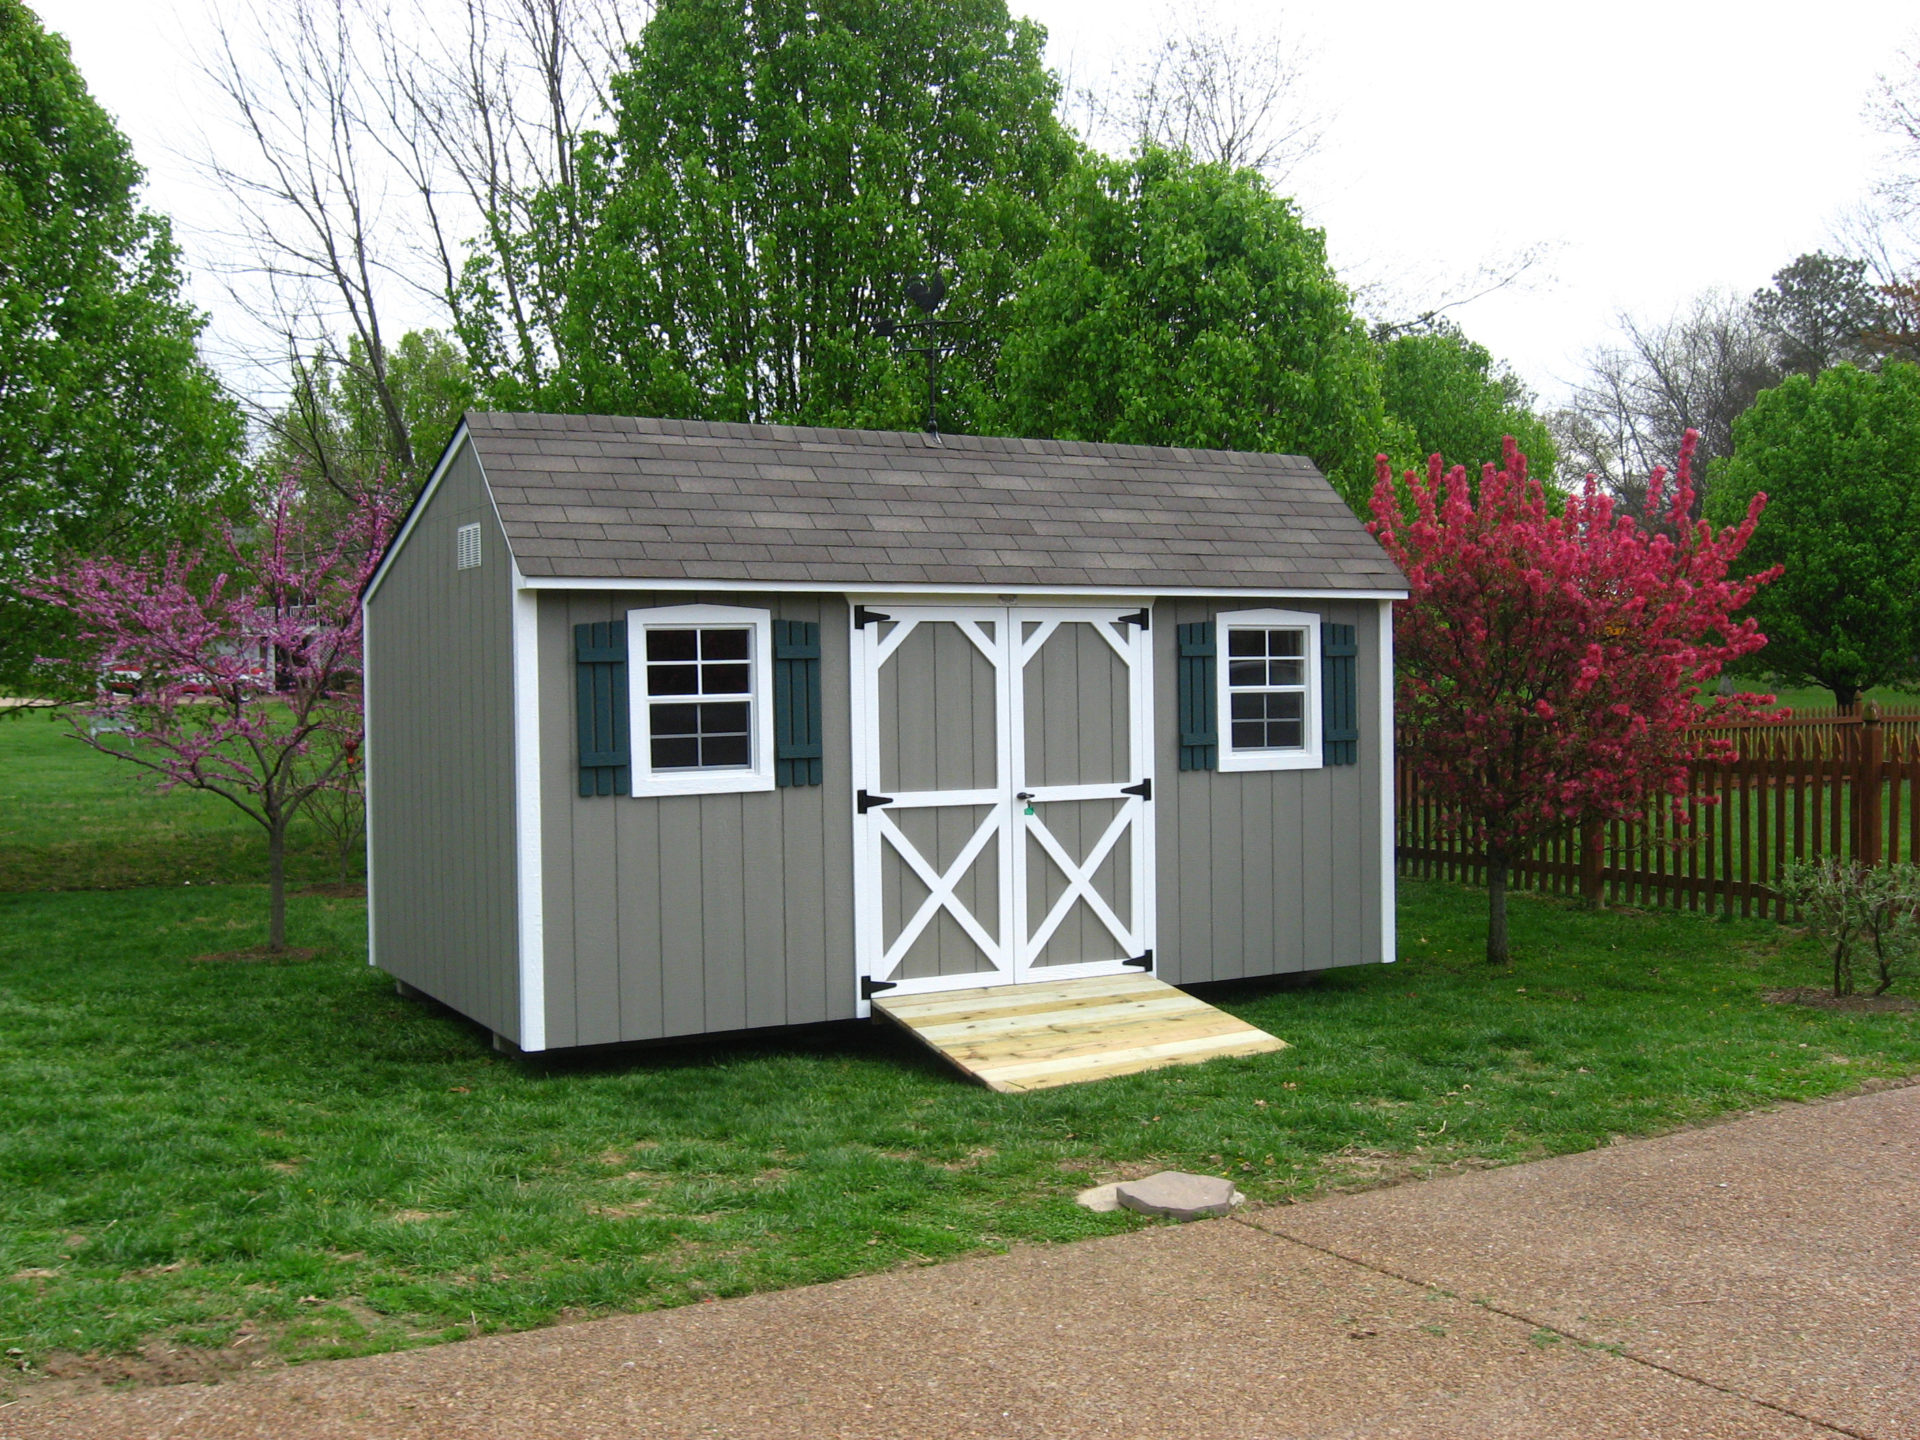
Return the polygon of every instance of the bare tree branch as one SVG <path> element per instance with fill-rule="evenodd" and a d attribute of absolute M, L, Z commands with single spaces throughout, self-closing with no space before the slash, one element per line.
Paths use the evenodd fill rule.
<path fill-rule="evenodd" d="M 1068 113 L 1091 143 L 1118 151 L 1149 143 L 1187 152 L 1196 160 L 1258 170 L 1277 185 L 1319 148 L 1327 122 L 1303 98 L 1304 49 L 1280 21 L 1243 27 L 1208 4 L 1169 12 L 1164 37 L 1150 48 L 1115 66 L 1102 88 L 1068 89 Z"/>

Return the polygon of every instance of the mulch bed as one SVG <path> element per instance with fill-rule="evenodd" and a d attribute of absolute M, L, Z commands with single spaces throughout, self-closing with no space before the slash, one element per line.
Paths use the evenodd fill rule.
<path fill-rule="evenodd" d="M 1908 1012 L 1920 1008 L 1920 1002 L 1912 998 L 1892 995 L 1877 996 L 1858 994 L 1836 998 L 1829 989 L 1815 987 L 1798 987 L 1765 991 L 1761 997 L 1768 1003 L 1801 1005 L 1828 1010 L 1858 1013 Z"/>
<path fill-rule="evenodd" d="M 204 953 L 190 957 L 189 963 L 256 963 L 289 964 L 312 960 L 320 953 L 317 948 L 287 947 L 278 952 L 270 951 L 266 946 L 255 946 L 233 951 Z"/>

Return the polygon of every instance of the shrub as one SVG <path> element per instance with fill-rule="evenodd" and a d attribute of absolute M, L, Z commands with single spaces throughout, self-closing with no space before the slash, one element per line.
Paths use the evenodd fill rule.
<path fill-rule="evenodd" d="M 1813 863 L 1789 865 L 1783 873 L 1781 891 L 1802 910 L 1805 918 L 1831 944 L 1833 993 L 1837 998 L 1855 993 L 1856 966 L 1869 972 L 1874 995 L 1882 995 L 1899 979 L 1920 969 L 1920 867 L 1913 864 L 1871 867 L 1848 861 L 1828 859 Z"/>

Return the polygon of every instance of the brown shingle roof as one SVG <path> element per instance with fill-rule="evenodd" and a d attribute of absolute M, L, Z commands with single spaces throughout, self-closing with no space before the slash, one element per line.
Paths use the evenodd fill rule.
<path fill-rule="evenodd" d="M 1308 459 L 1278 455 L 981 437 L 836 430 L 612 417 L 473 412 L 466 421 L 519 567 L 529 578 L 815 581 L 850 586 L 903 583 L 1295 590 L 1402 590 L 1400 574 Z"/>

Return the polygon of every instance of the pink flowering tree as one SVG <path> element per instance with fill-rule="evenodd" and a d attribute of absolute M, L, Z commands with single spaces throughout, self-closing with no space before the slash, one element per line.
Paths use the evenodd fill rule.
<path fill-rule="evenodd" d="M 262 827 L 267 838 L 270 891 L 269 952 L 285 949 L 285 854 L 289 824 L 316 795 L 340 782 L 343 768 L 355 763 L 362 731 L 360 591 L 378 560 L 396 520 L 396 506 L 382 492 L 363 493 L 341 522 L 314 525 L 296 480 L 278 486 L 249 532 L 226 527 L 220 547 L 208 553 L 173 550 L 162 560 L 83 559 L 32 584 L 28 593 L 73 613 L 80 643 L 72 677 L 93 683 L 94 699 L 69 712 L 75 739 L 151 772 L 161 790 L 188 788 L 219 795 Z"/>
<path fill-rule="evenodd" d="M 1439 455 L 1397 485 L 1386 456 L 1378 457 L 1370 529 L 1407 576 L 1410 598 L 1396 605 L 1397 711 L 1405 756 L 1453 829 L 1485 849 L 1491 904 L 1486 958 L 1498 964 L 1509 960 L 1505 893 L 1511 867 L 1530 847 L 1589 821 L 1639 818 L 1649 795 L 1669 796 L 1677 821 L 1687 822 L 1689 765 L 1728 754 L 1730 746 L 1690 729 L 1704 719 L 1756 718 L 1774 697 L 1744 694 L 1718 698 L 1705 710 L 1698 696 L 1728 663 L 1766 644 L 1753 621 L 1733 618 L 1778 569 L 1736 580 L 1731 573 L 1765 505 L 1756 495 L 1742 522 L 1718 532 L 1692 516 L 1695 433 L 1688 431 L 1672 489 L 1662 468 L 1650 480 L 1646 513 L 1666 522 L 1652 533 L 1615 508 L 1591 476 L 1556 514 L 1509 437 L 1502 467 L 1486 466 L 1475 495 L 1463 466 L 1446 471 Z"/>

